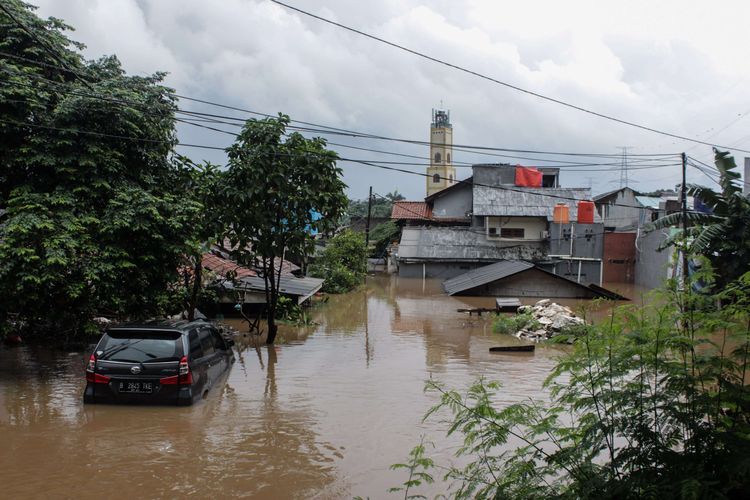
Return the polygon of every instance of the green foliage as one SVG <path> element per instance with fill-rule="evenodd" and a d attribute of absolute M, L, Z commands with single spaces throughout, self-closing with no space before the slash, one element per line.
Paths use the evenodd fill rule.
<path fill-rule="evenodd" d="M 388 193 L 383 197 L 373 195 L 371 206 L 371 216 L 380 218 L 385 217 L 390 217 L 393 203 L 395 201 L 403 200 L 406 198 L 395 189 L 392 193 Z M 368 199 L 360 200 L 349 199 L 348 202 L 347 214 L 350 220 L 366 217 L 368 212 Z"/>
<path fill-rule="evenodd" d="M 425 442 L 423 435 L 419 444 L 409 452 L 410 460 L 406 463 L 399 463 L 391 465 L 391 470 L 408 470 L 408 479 L 399 486 L 388 489 L 390 493 L 404 491 L 404 500 L 411 499 L 426 499 L 425 495 L 409 494 L 410 490 L 424 484 L 432 484 L 435 480 L 427 471 L 434 467 L 433 460 L 425 456 Z"/>
<path fill-rule="evenodd" d="M 342 171 L 336 164 L 337 156 L 333 151 L 327 150 L 325 140 L 320 138 L 308 139 L 298 133 L 286 134 L 289 117 L 280 115 L 276 118 L 247 121 L 236 141 L 228 150 L 229 165 L 221 183 L 220 194 L 223 204 L 221 221 L 226 229 L 226 235 L 234 246 L 233 255 L 240 264 L 259 268 L 261 276 L 265 279 L 268 316 L 268 343 L 273 343 L 277 330 L 275 321 L 279 295 L 279 279 L 282 269 L 279 263 L 287 253 L 297 255 L 309 255 L 314 247 L 311 229 L 326 233 L 333 229 L 346 207 L 345 185 L 341 179 Z M 322 213 L 322 219 L 314 220 L 313 212 Z"/>
<path fill-rule="evenodd" d="M 493 332 L 503 334 L 514 334 L 523 329 L 530 330 L 536 330 L 541 328 L 541 326 L 530 312 L 528 313 L 521 313 L 512 315 L 498 314 L 493 321 Z"/>
<path fill-rule="evenodd" d="M 688 212 L 686 218 L 689 225 L 687 232 L 688 253 L 707 256 L 716 272 L 717 281 L 722 285 L 736 279 L 750 268 L 750 200 L 742 194 L 740 174 L 735 171 L 737 167 L 733 158 L 728 153 L 715 150 L 715 164 L 720 173 L 720 193 L 699 185 L 688 185 L 688 195 L 698 199 L 711 210 L 711 214 Z M 673 236 L 666 241 L 666 245 L 672 245 L 686 241 L 681 228 L 682 214 L 678 212 L 659 219 L 653 224 L 652 228 L 664 228 L 672 226 L 680 226 Z"/>
<path fill-rule="evenodd" d="M 315 324 L 303 308 L 292 299 L 285 296 L 280 296 L 278 301 L 276 313 L 276 319 L 299 326 L 309 326 Z"/>
<path fill-rule="evenodd" d="M 311 276 L 326 279 L 322 290 L 328 293 L 344 293 L 353 289 L 363 283 L 367 268 L 367 254 L 365 246 L 364 235 L 347 230 L 337 235 L 329 241 L 322 255 L 310 268 L 309 272 Z"/>
<path fill-rule="evenodd" d="M 389 221 L 380 224 L 370 231 L 370 242 L 375 244 L 371 256 L 377 258 L 383 257 L 388 246 L 394 240 L 398 241 L 401 230 L 397 224 L 393 221 Z"/>
<path fill-rule="evenodd" d="M 169 89 L 160 85 L 163 74 L 141 77 L 126 76 L 115 56 L 86 63 L 78 51 L 81 46 L 65 37 L 66 26 L 56 19 L 41 20 L 22 2 L 11 0 L 4 2 L 14 15 L 51 48 L 47 50 L 0 12 L 0 51 L 20 57 L 0 56 L 0 70 L 5 78 L 0 93 L 3 121 L 0 125 L 0 232 L 0 322 L 6 322 L 13 313 L 33 331 L 67 336 L 84 332 L 93 313 L 141 318 L 162 312 L 170 300 L 170 287 L 177 279 L 181 259 L 193 246 L 192 222 L 202 206 L 179 192 L 184 177 L 169 155 L 176 142 L 173 115 L 175 106 Z M 61 69 L 60 58 L 70 70 Z"/>
<path fill-rule="evenodd" d="M 683 292 L 673 282 L 662 295 L 639 306 L 621 306 L 613 309 L 608 320 L 577 333 L 572 349 L 562 356 L 546 384 L 550 391 L 550 401 L 532 401 L 503 406 L 497 404 L 498 383 L 479 380 L 463 394 L 431 381 L 427 389 L 439 392 L 440 400 L 424 418 L 447 412 L 453 417 L 447 434 L 461 434 L 464 443 L 457 454 L 469 460 L 467 466 L 449 467 L 444 479 L 452 483 L 455 498 L 742 498 L 750 488 L 750 393 L 747 380 L 750 357 L 750 272 L 712 296 Z M 716 310 L 716 302 L 731 304 Z"/>
<path fill-rule="evenodd" d="M 189 241 L 190 251 L 184 255 L 184 262 L 181 268 L 181 277 L 176 295 L 179 300 L 179 305 L 173 309 L 188 311 L 187 319 L 194 320 L 194 313 L 199 304 L 206 305 L 216 303 L 210 299 L 216 297 L 215 290 L 208 290 L 204 285 L 204 271 L 202 267 L 202 258 L 204 253 L 210 251 L 212 244 L 218 240 L 224 231 L 220 216 L 223 204 L 218 195 L 222 176 L 218 166 L 207 162 L 196 164 L 189 159 L 180 155 L 175 155 L 174 163 L 180 171 L 183 194 L 198 203 L 202 209 L 195 214 L 191 222 L 191 240 Z"/>

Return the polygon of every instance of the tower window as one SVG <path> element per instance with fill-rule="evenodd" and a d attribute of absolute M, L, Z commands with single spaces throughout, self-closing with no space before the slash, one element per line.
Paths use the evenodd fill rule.
<path fill-rule="evenodd" d="M 439 174 L 434 174 L 432 180 L 433 178 L 433 183 L 438 183 L 440 182 L 440 178 Z"/>
<path fill-rule="evenodd" d="M 434 162 L 437 163 L 441 163 L 441 154 L 438 152 L 437 151 L 434 155 Z"/>
<path fill-rule="evenodd" d="M 450 163 L 451 162 L 451 158 L 450 153 L 447 153 L 446 156 L 446 163 Z"/>

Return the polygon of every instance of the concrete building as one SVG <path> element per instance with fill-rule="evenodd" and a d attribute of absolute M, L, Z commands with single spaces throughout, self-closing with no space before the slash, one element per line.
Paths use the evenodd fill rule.
<path fill-rule="evenodd" d="M 430 131 L 430 153 L 431 165 L 427 168 L 426 189 L 426 195 L 429 196 L 456 183 L 456 170 L 453 164 L 453 130 L 450 121 L 450 111 L 433 110 Z"/>
<path fill-rule="evenodd" d="M 472 166 L 472 177 L 425 197 L 425 207 L 413 211 L 430 217 L 420 217 L 417 223 L 407 214 L 402 214 L 405 225 L 397 253 L 398 271 L 400 276 L 425 278 L 432 277 L 447 279 L 484 265 L 502 260 L 521 260 L 534 262 L 544 269 L 583 282 L 600 283 L 603 226 L 597 221 L 592 224 L 577 224 L 578 201 L 591 199 L 589 188 L 559 188 L 559 168 L 538 169 L 539 183 L 537 187 L 517 186 L 517 167 L 505 164 L 481 164 Z M 553 208 L 560 202 L 567 203 L 571 222 L 564 224 L 553 224 Z"/>
<path fill-rule="evenodd" d="M 633 231 L 657 218 L 661 199 L 652 197 L 643 196 L 629 187 L 625 187 L 607 192 L 594 197 L 597 212 L 607 230 L 620 232 Z"/>

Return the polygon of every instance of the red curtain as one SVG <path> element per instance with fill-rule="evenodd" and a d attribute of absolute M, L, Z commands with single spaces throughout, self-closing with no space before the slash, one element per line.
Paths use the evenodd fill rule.
<path fill-rule="evenodd" d="M 515 171 L 515 186 L 534 187 L 542 187 L 542 173 L 535 168 L 525 167 L 517 165 Z"/>

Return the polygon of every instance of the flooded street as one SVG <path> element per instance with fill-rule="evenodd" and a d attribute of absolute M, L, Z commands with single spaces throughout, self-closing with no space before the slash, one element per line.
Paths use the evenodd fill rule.
<path fill-rule="evenodd" d="M 222 387 L 194 407 L 124 407 L 82 404 L 85 352 L 67 353 L 32 347 L 0 348 L 0 475 L 4 498 L 250 497 L 255 498 L 396 498 L 404 496 L 386 490 L 407 480 L 404 471 L 389 471 L 389 465 L 405 460 L 422 435 L 436 444 L 427 453 L 441 464 L 450 464 L 458 441 L 445 439 L 446 424 L 437 417 L 422 423 L 423 414 L 438 399 L 436 394 L 422 392 L 428 378 L 462 389 L 481 376 L 504 383 L 500 398 L 507 402 L 542 396 L 541 385 L 562 348 L 542 345 L 532 354 L 489 354 L 489 346 L 519 343 L 514 337 L 492 334 L 490 318 L 471 318 L 455 310 L 461 307 L 494 307 L 494 298 L 454 298 L 444 295 L 438 282 L 378 276 L 356 293 L 330 297 L 328 303 L 314 307 L 312 314 L 318 325 L 305 328 L 281 327 L 282 345 L 255 348 L 248 338 L 237 340 L 238 358 Z M 418 490 L 431 496 L 445 490 L 445 483 Z"/>

